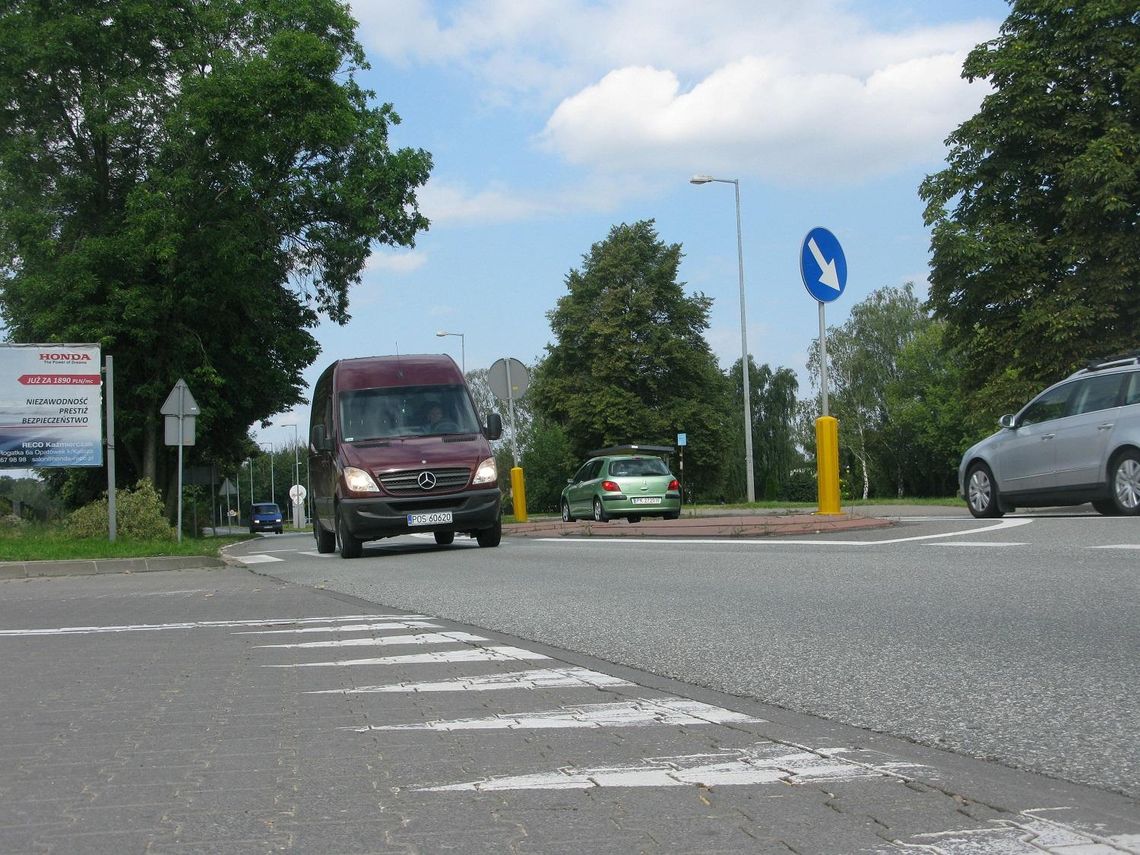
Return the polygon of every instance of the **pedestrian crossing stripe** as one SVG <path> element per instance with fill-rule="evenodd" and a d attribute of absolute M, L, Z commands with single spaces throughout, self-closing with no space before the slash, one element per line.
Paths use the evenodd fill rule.
<path fill-rule="evenodd" d="M 435 681 L 405 682 L 385 685 L 363 686 L 347 689 L 318 690 L 305 692 L 303 694 L 360 694 L 377 693 L 486 691 L 516 689 L 535 689 L 631 686 L 635 684 L 617 677 L 579 667 L 562 667 L 521 671 L 468 677 L 464 676 Z"/>

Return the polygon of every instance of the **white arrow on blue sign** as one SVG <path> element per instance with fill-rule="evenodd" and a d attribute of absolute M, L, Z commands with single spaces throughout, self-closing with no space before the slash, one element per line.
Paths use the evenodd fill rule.
<path fill-rule="evenodd" d="M 823 303 L 835 300 L 844 292 L 847 280 L 847 266 L 844 253 L 838 240 L 833 233 L 823 227 L 815 227 L 805 237 L 801 250 L 801 275 L 808 293 L 817 301 Z"/>

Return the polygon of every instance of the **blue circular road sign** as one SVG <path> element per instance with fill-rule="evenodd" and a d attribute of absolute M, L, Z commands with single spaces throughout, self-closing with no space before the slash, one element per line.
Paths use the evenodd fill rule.
<path fill-rule="evenodd" d="M 827 228 L 815 227 L 807 234 L 802 245 L 800 262 L 802 279 L 809 294 L 817 301 L 823 303 L 833 301 L 843 293 L 847 280 L 847 266 L 844 253 L 838 240 Z"/>

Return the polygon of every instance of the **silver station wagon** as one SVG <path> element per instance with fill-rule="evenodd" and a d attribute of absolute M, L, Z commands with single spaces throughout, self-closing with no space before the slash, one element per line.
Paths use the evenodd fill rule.
<path fill-rule="evenodd" d="M 1042 392 L 1015 415 L 1001 416 L 1001 430 L 965 451 L 959 470 L 959 490 L 974 517 L 998 517 L 1017 508 L 1091 503 L 1098 512 L 1108 515 L 1140 515 L 1140 350 L 1125 355 L 1095 362 Z"/>

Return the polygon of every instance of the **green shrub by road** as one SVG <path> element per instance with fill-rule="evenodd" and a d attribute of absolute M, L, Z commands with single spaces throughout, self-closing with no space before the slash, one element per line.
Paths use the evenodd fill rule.
<path fill-rule="evenodd" d="M 61 526 L 45 525 L 7 525 L 0 521 L 0 561 L 15 561 L 132 558 L 140 557 L 217 555 L 224 546 L 246 539 L 248 535 L 239 535 L 204 538 L 184 538 L 182 542 L 118 537 L 112 544 L 105 535 L 101 538 L 77 538 Z"/>

